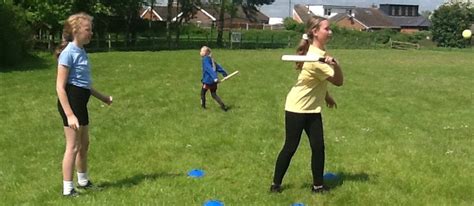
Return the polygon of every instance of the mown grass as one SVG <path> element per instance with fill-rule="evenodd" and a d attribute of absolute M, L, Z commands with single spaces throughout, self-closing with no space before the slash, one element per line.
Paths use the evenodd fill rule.
<path fill-rule="evenodd" d="M 331 52 L 341 61 L 346 80 L 343 87 L 329 89 L 338 103 L 338 110 L 324 110 L 326 150 L 326 171 L 339 174 L 341 181 L 328 195 L 312 195 L 309 188 L 311 180 L 309 145 L 305 135 L 284 180 L 285 191 L 281 194 L 268 194 L 276 157 L 284 141 L 284 102 L 287 93 L 295 81 L 297 74 L 290 63 L 283 63 L 279 59 L 282 54 L 290 54 L 293 50 L 214 50 L 214 56 L 227 71 L 240 70 L 239 76 L 221 84 L 218 93 L 232 109 L 225 114 L 210 97 L 207 111 L 199 107 L 200 77 L 200 59 L 196 50 L 157 52 L 115 52 L 90 54 L 93 70 L 94 85 L 99 90 L 114 96 L 114 104 L 108 108 L 94 98 L 89 104 L 91 122 L 90 175 L 93 181 L 105 188 L 101 191 L 84 193 L 77 199 L 66 199 L 60 196 L 62 186 L 61 163 L 64 147 L 63 130 L 56 108 L 55 77 L 55 63 L 45 55 L 41 64 L 28 64 L 22 68 L 0 73 L 0 204 L 25 204 L 162 205 L 202 205 L 206 200 L 217 199 L 228 205 L 288 205 L 299 202 L 309 205 L 473 205 L 473 147 L 474 122 L 473 89 L 474 53 L 460 51 L 335 50 Z M 186 172 L 195 168 L 203 169 L 206 173 L 202 179 L 189 179 Z"/>

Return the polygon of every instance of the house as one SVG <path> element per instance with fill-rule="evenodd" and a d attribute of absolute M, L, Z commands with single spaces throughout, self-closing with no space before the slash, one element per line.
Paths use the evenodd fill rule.
<path fill-rule="evenodd" d="M 152 10 L 152 7 L 148 7 L 145 9 L 142 8 L 140 12 L 139 10 L 140 18 L 153 21 L 166 21 L 166 16 L 163 17 L 159 15 L 157 11 L 157 7 L 155 6 Z"/>
<path fill-rule="evenodd" d="M 413 33 L 422 30 L 428 30 L 431 25 L 431 23 L 427 18 L 420 15 L 419 12 L 419 5 L 410 5 L 388 4 L 381 4 L 379 10 L 383 12 L 393 23 L 395 25 L 400 26 L 400 31 L 403 33 Z"/>
<path fill-rule="evenodd" d="M 316 16 L 328 18 L 328 19 L 335 16 L 339 14 L 344 14 L 353 15 L 353 10 L 357 7 L 353 6 L 331 5 L 308 5 L 296 4 L 293 9 L 293 15 L 292 15 L 294 20 L 300 23 L 304 23 L 312 16 Z"/>
<path fill-rule="evenodd" d="M 368 31 L 384 29 L 394 29 L 404 33 L 411 33 L 423 30 L 428 30 L 432 23 L 427 18 L 420 15 L 418 9 L 418 5 L 410 5 L 388 4 L 381 4 L 379 8 L 357 8 L 353 10 L 355 12 L 351 15 L 345 14 L 338 14 L 332 17 L 330 21 L 342 27 L 364 31 Z"/>
<path fill-rule="evenodd" d="M 300 4 L 296 4 L 293 9 L 292 17 L 296 22 L 301 23 L 306 23 L 311 17 L 312 16 L 318 16 L 312 12 L 309 8 L 310 7 Z"/>
<path fill-rule="evenodd" d="M 381 12 L 375 8 L 357 8 L 353 10 L 353 15 L 343 14 L 339 14 L 331 18 L 330 21 L 341 27 L 346 28 L 362 31 L 368 31 L 386 29 L 394 29 L 399 30 L 400 26 L 396 25 Z"/>
<path fill-rule="evenodd" d="M 353 14 L 353 10 L 357 7 L 353 6 L 335 5 L 307 5 L 308 9 L 312 11 L 311 12 L 318 16 L 324 17 L 329 19 L 330 18 L 331 18 L 338 14 L 346 14 L 351 15 Z"/>
<path fill-rule="evenodd" d="M 272 25 L 282 25 L 284 21 L 284 19 L 283 18 L 275 17 L 270 17 L 269 19 L 269 23 L 267 24 Z"/>
<path fill-rule="evenodd" d="M 251 28 L 257 28 L 262 29 L 264 24 L 268 24 L 270 18 L 256 9 L 252 7 L 240 6 L 236 6 L 234 15 L 232 17 L 227 11 L 224 15 L 224 28 L 244 28 L 246 29 Z M 216 25 L 219 24 L 219 8 L 211 5 L 204 5 L 200 8 L 211 16 L 215 18 Z M 192 22 L 199 21 L 201 20 L 197 14 L 195 17 L 190 20 Z"/>
<path fill-rule="evenodd" d="M 263 25 L 269 23 L 269 17 L 265 15 L 256 9 L 252 7 L 238 6 L 235 11 L 235 15 L 231 16 L 227 11 L 224 16 L 224 27 L 227 28 L 263 28 Z M 207 27 L 211 27 L 219 24 L 219 10 L 218 6 L 213 6 L 208 4 L 202 6 L 194 5 L 193 14 L 191 18 L 186 21 L 192 23 L 197 25 Z M 166 21 L 168 14 L 168 10 L 166 6 L 156 6 L 152 9 L 149 7 L 140 11 L 140 18 L 155 21 Z M 175 3 L 171 11 L 171 20 L 175 21 L 182 16 L 182 12 L 177 13 L 177 8 Z"/>
<path fill-rule="evenodd" d="M 426 18 L 419 14 L 418 5 L 388 4 L 380 4 L 378 9 L 376 5 L 371 8 L 361 8 L 353 6 L 333 5 L 304 5 L 298 4 L 294 6 L 293 13 L 293 19 L 300 23 L 304 23 L 312 16 L 317 16 L 327 18 L 333 23 L 341 27 L 364 31 L 370 31 L 384 29 L 393 29 L 405 33 L 412 33 L 422 30 L 426 30 L 431 26 L 431 22 Z"/>

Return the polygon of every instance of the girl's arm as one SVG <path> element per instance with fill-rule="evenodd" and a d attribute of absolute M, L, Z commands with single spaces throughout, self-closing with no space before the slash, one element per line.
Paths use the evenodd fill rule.
<path fill-rule="evenodd" d="M 102 94 L 98 91 L 91 87 L 90 92 L 91 90 L 91 95 L 95 97 L 108 105 L 112 104 L 113 101 L 112 96 L 110 96 Z"/>
<path fill-rule="evenodd" d="M 329 92 L 327 90 L 325 98 L 326 103 L 329 108 L 337 108 L 337 104 L 334 99 L 330 96 Z"/>
<path fill-rule="evenodd" d="M 77 118 L 73 112 L 70 105 L 65 88 L 66 88 L 67 80 L 69 73 L 69 68 L 63 65 L 59 64 L 58 63 L 58 68 L 56 85 L 56 89 L 58 97 L 59 100 L 62 108 L 67 118 L 68 126 L 75 130 L 79 129 L 79 122 Z"/>
<path fill-rule="evenodd" d="M 328 77 L 327 80 L 336 86 L 342 86 L 344 80 L 342 70 L 338 62 L 333 59 L 332 57 L 328 56 L 326 56 L 326 60 L 325 62 L 333 66 L 334 71 L 334 75 L 332 77 Z"/>
<path fill-rule="evenodd" d="M 223 69 L 225 68 L 222 68 L 219 64 L 215 63 L 216 67 L 216 71 L 220 73 L 225 77 L 228 75 L 227 72 Z"/>

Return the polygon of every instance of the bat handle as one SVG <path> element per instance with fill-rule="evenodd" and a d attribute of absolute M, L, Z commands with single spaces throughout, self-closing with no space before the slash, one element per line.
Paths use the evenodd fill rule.
<path fill-rule="evenodd" d="M 325 57 L 321 57 L 317 60 L 324 63 L 325 61 Z M 332 62 L 335 63 L 336 63 L 336 60 L 333 58 Z"/>

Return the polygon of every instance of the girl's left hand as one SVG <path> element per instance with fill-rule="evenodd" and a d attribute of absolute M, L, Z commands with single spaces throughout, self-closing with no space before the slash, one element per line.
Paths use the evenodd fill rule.
<path fill-rule="evenodd" d="M 337 104 L 334 99 L 330 96 L 326 96 L 325 100 L 328 108 L 336 108 L 337 110 Z"/>

